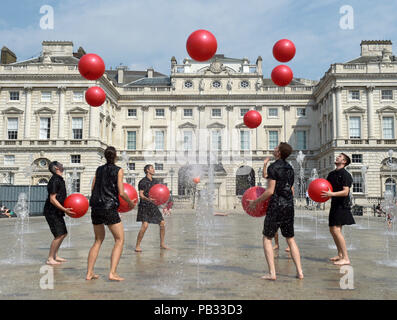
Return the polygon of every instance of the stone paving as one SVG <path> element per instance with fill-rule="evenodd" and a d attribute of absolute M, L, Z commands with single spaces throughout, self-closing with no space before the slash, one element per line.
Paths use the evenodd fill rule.
<path fill-rule="evenodd" d="M 68 260 L 65 264 L 48 269 L 44 264 L 52 237 L 44 217 L 31 217 L 24 233 L 23 248 L 16 232 L 21 226 L 16 219 L 0 219 L 0 299 L 135 299 L 231 299 L 235 300 L 254 299 L 397 299 L 397 232 L 388 229 L 383 218 L 367 217 L 355 217 L 357 225 L 344 228 L 354 274 L 354 290 L 341 289 L 341 268 L 331 264 L 327 259 L 337 253 L 328 228 L 327 212 L 297 211 L 295 221 L 296 240 L 301 252 L 305 280 L 295 280 L 295 268 L 292 260 L 284 250 L 286 246 L 284 239 L 280 237 L 280 248 L 276 262 L 278 281 L 272 282 L 259 279 L 267 270 L 262 245 L 262 234 L 263 218 L 253 218 L 241 212 L 231 212 L 227 216 L 197 215 L 195 211 L 177 209 L 166 219 L 166 241 L 172 250 L 159 250 L 159 227 L 151 224 L 142 242 L 142 254 L 133 251 L 140 224 L 136 222 L 136 210 L 122 215 L 126 236 L 126 242 L 118 271 L 126 280 L 122 282 L 112 282 L 107 279 L 113 240 L 108 229 L 96 266 L 96 272 L 102 277 L 94 281 L 85 281 L 86 263 L 89 249 L 93 242 L 93 233 L 89 213 L 81 219 L 70 219 L 69 234 L 61 248 L 60 255 Z M 53 271 L 54 289 L 45 289 L 46 280 Z"/>

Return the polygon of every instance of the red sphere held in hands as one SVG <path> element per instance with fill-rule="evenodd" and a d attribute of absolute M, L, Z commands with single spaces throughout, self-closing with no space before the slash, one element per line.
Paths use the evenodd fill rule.
<path fill-rule="evenodd" d="M 99 87 L 95 86 L 94 87 L 90 87 L 86 92 L 85 97 L 86 101 L 90 106 L 97 107 L 101 106 L 105 101 L 106 99 L 106 95 L 103 89 Z"/>
<path fill-rule="evenodd" d="M 131 185 L 127 183 L 123 183 L 124 188 L 124 192 L 126 193 L 128 197 L 131 201 L 136 203 L 138 200 L 138 195 L 136 189 Z M 118 212 L 125 213 L 123 212 L 127 212 L 131 210 L 127 202 L 119 196 L 119 202 L 120 204 L 118 208 Z"/>
<path fill-rule="evenodd" d="M 200 177 L 195 177 L 194 179 L 193 177 L 193 181 L 196 185 L 197 184 L 200 182 Z"/>
<path fill-rule="evenodd" d="M 73 210 L 70 210 L 76 213 L 75 215 L 68 215 L 72 218 L 79 218 L 85 215 L 88 210 L 89 206 L 89 202 L 87 198 L 83 195 L 78 193 L 76 193 L 69 195 L 65 200 L 63 206 L 66 208 L 70 208 Z"/>
<path fill-rule="evenodd" d="M 308 191 L 309 196 L 313 201 L 318 202 L 323 202 L 327 201 L 330 197 L 322 198 L 321 195 L 323 191 L 329 191 L 333 192 L 333 190 L 332 186 L 328 180 L 321 178 L 319 178 L 314 180 L 309 184 Z"/>
<path fill-rule="evenodd" d="M 166 185 L 160 184 L 155 184 L 149 191 L 149 197 L 155 200 L 155 204 L 158 206 L 167 202 L 170 196 L 170 192 Z"/>
<path fill-rule="evenodd" d="M 270 198 L 265 201 L 264 201 L 257 203 L 254 209 L 250 209 L 248 200 L 255 200 L 259 197 L 265 192 L 265 188 L 257 186 L 247 189 L 244 193 L 242 199 L 242 205 L 245 212 L 251 216 L 256 217 L 262 217 L 266 215 L 266 213 Z"/>
<path fill-rule="evenodd" d="M 82 76 L 88 80 L 96 80 L 100 78 L 104 74 L 105 70 L 105 66 L 104 62 L 101 57 L 95 54 L 89 53 L 91 54 L 86 54 L 79 60 L 78 67 L 79 71 Z"/>
<path fill-rule="evenodd" d="M 295 46 L 293 42 L 287 39 L 283 39 L 278 41 L 277 41 L 273 47 L 273 55 L 275 59 L 281 62 L 287 62 L 289 61 L 295 56 L 296 50 Z"/>
<path fill-rule="evenodd" d="M 245 114 L 243 119 L 246 126 L 250 128 L 256 128 L 260 125 L 262 121 L 262 117 L 260 113 L 257 111 L 255 110 L 251 110 L 246 113 Z"/>
<path fill-rule="evenodd" d="M 210 59 L 215 55 L 217 48 L 217 42 L 215 37 L 210 31 L 200 29 L 195 31 L 189 36 L 187 40 L 186 47 L 188 53 L 191 58 L 197 61 L 206 61 Z"/>
<path fill-rule="evenodd" d="M 284 65 L 280 65 L 276 67 L 275 67 L 272 72 L 271 74 L 271 78 L 274 83 L 279 86 L 286 86 L 292 81 L 293 77 L 293 73 L 291 69 L 288 66 Z"/>

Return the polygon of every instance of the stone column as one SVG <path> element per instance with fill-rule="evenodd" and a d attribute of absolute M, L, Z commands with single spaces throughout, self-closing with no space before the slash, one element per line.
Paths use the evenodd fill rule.
<path fill-rule="evenodd" d="M 284 130 L 283 136 L 284 135 L 282 142 L 283 141 L 287 141 L 287 117 L 286 113 L 290 111 L 290 105 L 284 105 L 283 108 L 284 113 L 283 114 L 284 119 L 283 120 L 284 126 L 283 124 Z"/>
<path fill-rule="evenodd" d="M 227 132 L 226 130 L 227 136 L 227 153 L 230 155 L 232 151 L 231 143 L 232 139 L 233 125 L 232 126 L 233 120 L 233 109 L 234 109 L 232 105 L 228 105 L 227 107 L 226 105 L 227 115 Z"/>
<path fill-rule="evenodd" d="M 99 113 L 99 109 L 96 107 L 90 107 L 89 112 L 89 138 L 92 139 L 99 139 L 99 128 L 100 124 Z"/>
<path fill-rule="evenodd" d="M 336 125 L 337 125 L 336 118 L 336 105 L 335 96 L 334 92 L 331 91 L 329 94 L 332 102 L 332 122 L 333 128 L 332 133 L 333 131 L 332 137 L 333 141 L 335 139 L 337 135 L 336 132 L 337 132 Z"/>
<path fill-rule="evenodd" d="M 149 141 L 149 138 L 152 134 L 152 132 L 147 125 L 149 121 L 149 119 L 144 120 L 146 119 L 144 118 L 148 118 L 148 113 L 149 107 L 147 106 L 142 106 L 142 123 L 141 142 L 141 149 L 144 150 L 148 150 L 148 143 L 151 142 L 151 138 Z M 153 145 L 152 148 L 154 149 Z"/>
<path fill-rule="evenodd" d="M 24 87 L 25 91 L 25 99 L 26 97 L 25 105 L 24 124 L 24 139 L 29 139 L 30 137 L 30 125 L 32 120 L 31 115 L 31 102 L 32 87 Z"/>
<path fill-rule="evenodd" d="M 66 87 L 62 86 L 60 86 L 59 88 L 58 86 L 59 98 L 58 118 L 58 139 L 64 139 L 65 137 L 64 131 L 65 119 L 65 97 Z"/>
<path fill-rule="evenodd" d="M 113 122 L 112 124 L 111 119 L 108 123 L 108 145 L 112 145 L 113 141 L 112 140 L 112 132 Z"/>
<path fill-rule="evenodd" d="M 368 139 L 372 139 L 376 138 L 374 136 L 373 117 L 373 94 L 374 86 L 367 86 L 366 90 L 367 96 L 367 117 L 368 135 Z"/>
<path fill-rule="evenodd" d="M 341 93 L 342 87 L 340 86 L 336 86 L 333 95 L 336 99 L 335 112 L 336 110 L 336 117 L 335 121 L 337 122 L 337 135 L 336 133 L 337 139 L 342 139 L 343 137 L 342 126 L 343 112 L 341 102 Z"/>

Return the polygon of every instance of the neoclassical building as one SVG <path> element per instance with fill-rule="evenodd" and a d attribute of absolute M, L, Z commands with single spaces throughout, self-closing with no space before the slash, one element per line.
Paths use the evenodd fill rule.
<path fill-rule="evenodd" d="M 209 61 L 201 63 L 187 58 L 180 63 L 173 57 L 170 62 L 170 75 L 161 74 L 150 68 L 145 71 L 133 71 L 124 66 L 108 70 L 102 78 L 96 81 L 88 81 L 80 76 L 77 66 L 79 59 L 85 52 L 81 47 L 74 53 L 72 42 L 56 41 L 43 41 L 41 56 L 24 61 L 18 61 L 12 51 L 4 46 L 1 52 L 0 77 L 0 184 L 46 184 L 49 178 L 48 163 L 54 159 L 64 163 L 68 180 L 73 180 L 72 189 L 89 196 L 91 181 L 97 167 L 104 163 L 103 150 L 110 144 L 118 149 L 120 158 L 119 165 L 124 168 L 126 179 L 134 186 L 144 175 L 143 168 L 148 162 L 155 165 L 157 177 L 171 189 L 181 205 L 191 205 L 191 195 L 194 189 L 193 177 L 200 176 L 201 181 L 197 186 L 198 190 L 205 188 L 208 178 L 208 171 L 214 172 L 215 205 L 223 210 L 240 207 L 240 196 L 250 186 L 264 183 L 261 171 L 263 161 L 280 141 L 288 141 L 295 150 L 290 160 L 297 173 L 297 189 L 302 195 L 314 168 L 323 178 L 334 168 L 333 161 L 341 151 L 351 155 L 352 163 L 349 169 L 354 179 L 353 192 L 356 203 L 364 205 L 381 197 L 386 189 L 395 190 L 397 175 L 392 164 L 397 162 L 390 150 L 396 150 L 397 88 L 397 59 L 392 54 L 392 41 L 361 41 L 361 56 L 348 62 L 332 64 L 320 80 L 294 79 L 288 87 L 277 87 L 263 73 L 261 56 L 252 65 L 248 59 L 232 59 L 219 54 Z M 107 95 L 106 103 L 97 108 L 87 105 L 84 98 L 85 90 L 94 85 L 102 86 Z M 243 122 L 243 116 L 250 108 L 260 111 L 263 123 L 256 129 L 248 129 Z M 299 150 L 305 155 L 301 170 L 296 160 Z"/>

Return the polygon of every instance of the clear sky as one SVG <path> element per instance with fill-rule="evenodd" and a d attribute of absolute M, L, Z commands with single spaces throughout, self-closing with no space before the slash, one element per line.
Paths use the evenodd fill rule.
<path fill-rule="evenodd" d="M 348 61 L 360 56 L 360 40 L 393 40 L 393 53 L 397 54 L 396 44 L 397 24 L 395 17 L 397 10 L 397 1 L 393 0 L 372 1 L 366 0 L 339 1 L 335 0 L 207 0 L 196 1 L 190 0 L 13 0 L 1 0 L 0 19 L 0 48 L 4 45 L 14 51 L 20 61 L 40 54 L 42 40 L 72 40 L 76 51 L 81 46 L 88 52 L 96 53 L 102 56 L 108 69 L 123 64 L 134 70 L 143 70 L 150 67 L 169 76 L 170 72 L 170 58 L 175 55 L 179 64 L 187 55 L 185 45 L 189 34 L 198 29 L 207 29 L 214 34 L 218 42 L 218 53 L 229 57 L 240 58 L 246 57 L 254 64 L 258 56 L 262 56 L 264 77 L 270 78 L 271 70 L 280 63 L 273 58 L 272 47 L 277 40 L 284 38 L 290 39 L 295 43 L 297 50 L 295 58 L 288 63 L 296 77 L 319 80 L 332 63 Z M 54 10 L 54 30 L 44 30 L 40 29 L 40 19 L 44 16 L 39 12 L 42 5 L 51 5 Z M 340 8 L 345 5 L 350 5 L 353 10 L 353 29 L 344 29 L 340 27 L 340 21 L 347 13 L 340 13 Z"/>

